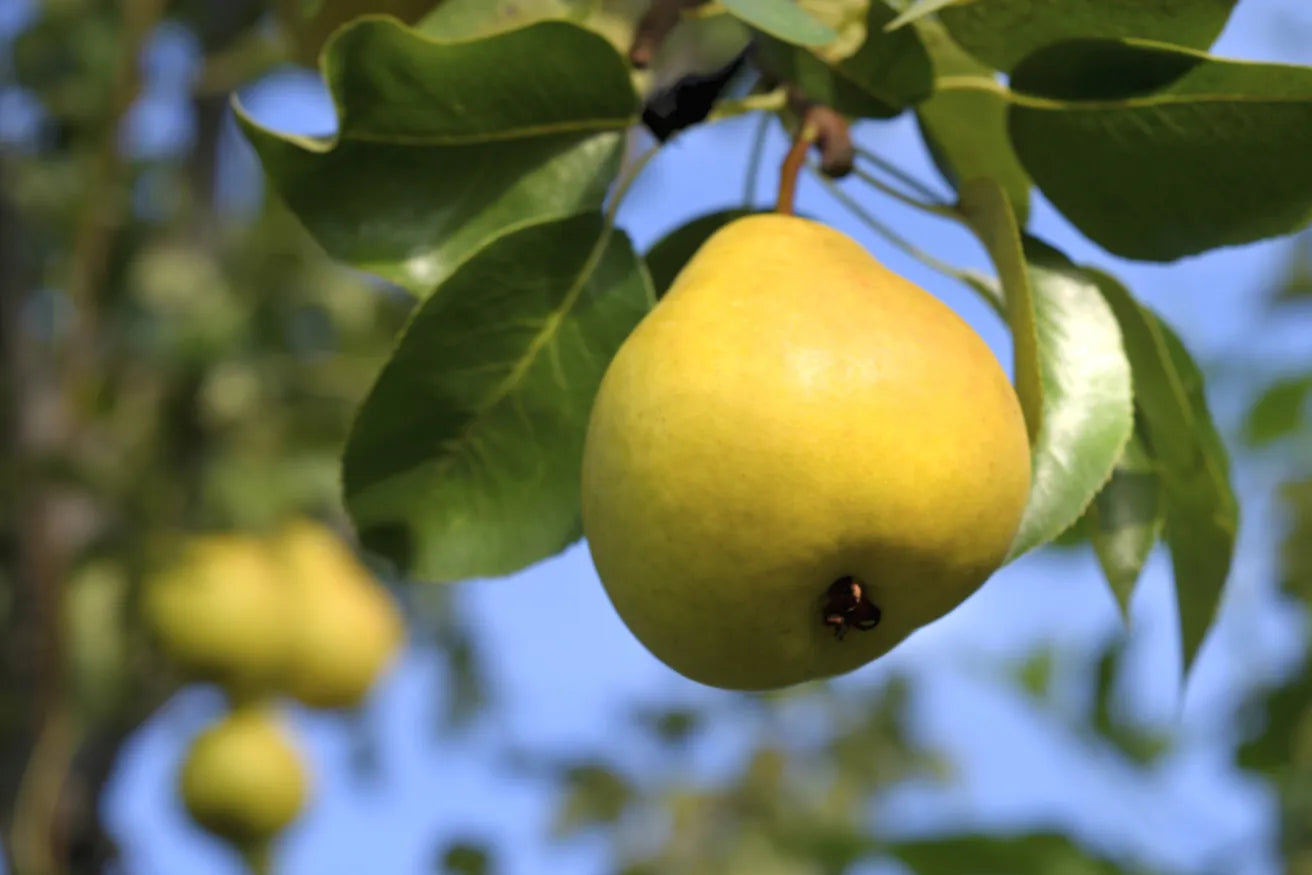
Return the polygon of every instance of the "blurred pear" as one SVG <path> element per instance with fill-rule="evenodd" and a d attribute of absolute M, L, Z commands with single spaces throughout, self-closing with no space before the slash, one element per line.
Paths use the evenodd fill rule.
<path fill-rule="evenodd" d="M 298 521 L 285 527 L 274 543 L 293 601 L 292 645 L 284 681 L 284 691 L 311 707 L 330 709 L 355 707 L 361 703 L 401 646 L 404 625 L 399 611 L 387 590 L 379 584 L 340 539 L 324 526 L 308 521 Z"/>
<path fill-rule="evenodd" d="M 202 828 L 246 851 L 258 851 L 301 814 L 309 789 L 308 774 L 294 743 L 270 707 L 261 705 L 239 708 L 199 734 L 185 756 L 180 773 L 180 790 L 186 810 Z"/>
<path fill-rule="evenodd" d="M 285 588 L 278 579 L 278 570 L 263 539 L 243 534 L 210 534 L 194 538 L 184 546 L 180 558 L 146 582 L 142 605 L 146 619 L 170 659 L 191 679 L 217 682 L 239 698 L 275 687 L 291 642 Z"/>

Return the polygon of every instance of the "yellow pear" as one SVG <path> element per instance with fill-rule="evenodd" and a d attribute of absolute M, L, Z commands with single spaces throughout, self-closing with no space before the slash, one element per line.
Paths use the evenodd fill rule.
<path fill-rule="evenodd" d="M 295 747 L 273 712 L 265 706 L 248 706 L 231 713 L 198 735 L 186 755 L 179 775 L 179 787 L 186 810 L 201 827 L 243 849 L 257 848 L 270 840 L 296 818 L 304 806 L 308 790 L 307 772 Z"/>
<path fill-rule="evenodd" d="M 329 529 L 315 523 L 299 521 L 284 528 L 275 543 L 293 602 L 292 646 L 283 682 L 285 691 L 309 706 L 321 708 L 349 708 L 360 704 L 400 647 L 404 628 L 399 610 L 384 587 L 376 581 L 350 551 Z"/>
<path fill-rule="evenodd" d="M 241 696 L 267 689 L 275 683 L 283 665 L 289 643 L 285 595 L 278 571 L 262 538 L 239 534 L 217 534 L 197 536 L 185 544 L 175 562 L 153 575 L 144 585 L 143 606 L 145 617 L 168 657 L 192 679 L 217 682 Z"/>
<path fill-rule="evenodd" d="M 711 686 L 749 690 L 776 688 L 849 671 L 874 659 L 962 602 L 1003 562 L 1018 526 L 1029 491 L 1029 446 L 1020 404 L 1001 366 L 983 340 L 944 303 L 882 266 L 848 236 L 813 221 L 782 215 L 757 215 L 736 220 L 714 234 L 682 270 L 668 292 L 623 344 L 607 369 L 592 411 L 583 460 L 583 524 L 596 569 L 619 616 L 654 655 L 683 675 Z"/>

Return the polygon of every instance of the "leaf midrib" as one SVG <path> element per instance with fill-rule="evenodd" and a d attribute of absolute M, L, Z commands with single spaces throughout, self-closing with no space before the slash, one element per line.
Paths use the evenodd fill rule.
<path fill-rule="evenodd" d="M 1064 100 L 1042 97 L 1013 90 L 990 78 L 974 76 L 944 76 L 935 81 L 935 92 L 953 92 L 983 91 L 998 95 L 1011 104 L 1027 108 L 1066 111 L 1101 111 L 1161 107 L 1202 103 L 1206 104 L 1235 103 L 1251 105 L 1270 104 L 1282 105 L 1293 104 L 1304 104 L 1312 108 L 1312 94 L 1302 96 L 1262 95 L 1207 93 L 1169 93 L 1109 100 Z"/>
<path fill-rule="evenodd" d="M 576 280 L 564 296 L 560 305 L 548 315 L 541 328 L 528 344 L 523 354 L 509 373 L 489 394 L 485 402 L 477 407 L 469 416 L 467 422 L 458 435 L 445 442 L 440 458 L 434 461 L 432 471 L 434 476 L 439 476 L 448 471 L 458 457 L 463 455 L 472 435 L 487 414 L 508 397 L 534 364 L 540 352 L 557 332 L 566 315 L 573 309 L 609 244 L 614 228 L 613 224 L 606 223 L 593 248 L 579 270 Z"/>

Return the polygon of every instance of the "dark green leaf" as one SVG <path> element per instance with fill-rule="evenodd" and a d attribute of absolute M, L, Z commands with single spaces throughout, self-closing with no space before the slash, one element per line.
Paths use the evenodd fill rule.
<path fill-rule="evenodd" d="M 1312 720 L 1312 656 L 1308 657 L 1290 679 L 1268 694 L 1265 700 L 1250 703 L 1247 710 L 1261 721 L 1261 731 L 1243 743 L 1237 751 L 1237 761 L 1241 768 L 1269 775 L 1277 775 L 1293 767 L 1312 768 L 1312 747 L 1307 741 Z"/>
<path fill-rule="evenodd" d="M 1139 304 L 1115 278 L 1088 267 L 1085 272 L 1097 283 L 1120 323 L 1134 375 L 1135 398 L 1158 474 L 1165 521 L 1165 538 L 1172 555 L 1180 623 L 1184 668 L 1187 672 L 1213 620 L 1229 570 L 1238 523 L 1238 509 L 1229 478 L 1228 457 L 1210 416 L 1201 373 L 1182 344 L 1160 319 Z"/>
<path fill-rule="evenodd" d="M 738 208 L 718 211 L 695 218 L 666 234 L 649 249 L 646 255 L 646 261 L 657 297 L 663 296 L 679 272 L 691 257 L 713 233 L 736 219 L 752 214 L 753 210 Z"/>
<path fill-rule="evenodd" d="M 1111 479 L 1098 494 L 1089 509 L 1089 535 L 1102 569 L 1123 616 L 1128 617 L 1129 604 L 1143 567 L 1161 532 L 1163 518 L 1157 478 L 1142 431 L 1143 423 L 1137 423 L 1135 431 L 1116 466 Z"/>
<path fill-rule="evenodd" d="M 753 27 L 780 40 L 797 45 L 821 46 L 831 42 L 837 37 L 835 31 L 803 10 L 792 0 L 722 0 L 723 6 L 731 13 Z"/>
<path fill-rule="evenodd" d="M 943 836 L 921 841 L 892 843 L 886 847 L 889 853 L 913 869 L 916 875 L 1015 875 L 1052 875 L 1059 872 L 1063 875 L 1128 875 L 1129 871 L 1110 860 L 1097 857 L 1079 847 L 1062 834 L 1034 833 L 1012 837 L 979 835 Z"/>
<path fill-rule="evenodd" d="M 1277 302 L 1293 301 L 1312 298 L 1312 244 L 1312 240 L 1305 235 L 1299 242 L 1288 265 L 1284 276 L 1278 286 L 1274 297 Z"/>
<path fill-rule="evenodd" d="M 509 231 L 465 261 L 417 311 L 359 413 L 342 461 L 345 499 L 367 547 L 396 561 L 410 576 L 447 581 L 509 573 L 557 552 L 579 537 L 579 471 L 587 416 L 608 360 L 651 303 L 651 290 L 643 268 L 622 232 L 606 234 L 600 214 L 584 214 Z"/>
<path fill-rule="evenodd" d="M 1008 71 L 1029 54 L 1048 45 L 1070 39 L 1086 37 L 1136 37 L 1205 50 L 1221 32 L 1237 0 L 1056 0 L 978 0 L 948 6 L 939 15 L 959 44 L 997 70 Z"/>
<path fill-rule="evenodd" d="M 880 0 L 871 0 L 866 22 L 866 40 L 851 56 L 840 59 L 828 59 L 822 54 L 763 36 L 758 42 L 758 56 L 764 66 L 781 79 L 796 85 L 810 98 L 849 115 L 869 117 L 892 117 L 929 94 L 932 87 L 932 68 L 928 55 L 915 29 L 903 29 L 888 34 L 882 27 L 894 18 L 892 10 Z"/>
<path fill-rule="evenodd" d="M 1013 151 L 1007 129 L 1007 101 L 999 92 L 982 90 L 936 90 L 930 98 L 916 106 L 915 111 L 920 130 L 935 164 L 949 183 L 955 186 L 968 179 L 987 177 L 997 180 L 1006 191 L 1019 225 L 1024 226 L 1028 218 L 1030 180 Z M 932 20 L 920 20 L 916 27 L 931 57 L 936 78 L 967 75 L 991 77 L 991 73 L 954 43 L 940 24 Z"/>
<path fill-rule="evenodd" d="M 607 766 L 599 763 L 581 763 L 568 768 L 563 776 L 566 787 L 566 795 L 558 810 L 553 828 L 555 835 L 565 837 L 593 826 L 613 824 L 621 817 L 634 796 L 634 791 L 627 779 Z"/>
<path fill-rule="evenodd" d="M 1245 436 L 1248 442 L 1255 446 L 1262 446 L 1297 432 L 1306 422 L 1306 412 L 1312 393 L 1312 375 L 1281 378 L 1268 385 L 1250 409 L 1245 426 Z"/>
<path fill-rule="evenodd" d="M 491 856 L 486 845 L 480 842 L 460 841 L 449 844 L 442 850 L 438 870 L 445 875 L 487 875 L 491 870 Z"/>
<path fill-rule="evenodd" d="M 1139 41 L 1090 40 L 1062 44 L 1029 57 L 1013 74 L 1009 131 L 1022 164 L 1047 197 L 1086 235 L 1113 253 L 1131 258 L 1166 261 L 1220 246 L 1240 244 L 1297 230 L 1312 217 L 1312 98 L 1312 68 L 1218 60 L 1201 53 Z M 998 87 L 983 79 L 962 79 L 962 88 Z"/>
<path fill-rule="evenodd" d="M 1282 492 L 1282 496 L 1292 524 L 1286 534 L 1281 556 L 1283 571 L 1283 591 L 1302 601 L 1305 606 L 1312 607 L 1312 478 L 1285 483 Z"/>
<path fill-rule="evenodd" d="M 1074 524 L 1107 481 L 1133 429 L 1131 376 L 1114 316 L 1092 283 L 1060 253 L 1033 238 L 1020 238 L 1006 195 L 996 181 L 981 178 L 962 185 L 961 204 L 968 221 L 992 256 L 1006 292 L 1008 319 L 1013 331 L 1018 392 L 1035 435 L 1032 439 L 1033 472 L 1030 499 L 1010 554 L 1012 558 L 1050 540 Z"/>
<path fill-rule="evenodd" d="M 338 32 L 325 51 L 324 72 L 340 113 L 340 132 L 334 142 L 279 135 L 260 127 L 239 112 L 239 119 L 274 185 L 308 229 L 332 256 L 425 295 L 474 250 L 508 228 L 599 207 L 618 167 L 623 130 L 635 121 L 636 102 L 624 62 L 604 38 L 564 22 L 544 22 L 470 42 L 438 43 L 384 19 L 365 19 Z"/>

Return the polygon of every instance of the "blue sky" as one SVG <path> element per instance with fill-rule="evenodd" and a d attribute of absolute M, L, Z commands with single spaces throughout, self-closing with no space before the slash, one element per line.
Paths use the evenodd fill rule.
<path fill-rule="evenodd" d="M 1244 515 L 1238 558 L 1219 625 L 1205 647 L 1184 702 L 1175 697 L 1175 634 L 1168 562 L 1155 554 L 1134 600 L 1127 691 L 1136 712 L 1159 724 L 1179 720 L 1188 743 L 1150 775 L 1130 774 L 1104 753 L 1069 738 L 978 668 L 1045 642 L 1086 654 L 1116 632 L 1118 616 L 1091 556 L 1038 552 L 1003 570 L 959 610 L 917 634 L 887 658 L 838 682 L 856 692 L 897 670 L 915 677 L 914 721 L 925 737 L 960 761 L 959 781 L 951 787 L 911 786 L 892 794 L 882 823 L 912 832 L 955 823 L 1002 829 L 1055 821 L 1102 845 L 1167 865 L 1192 865 L 1224 847 L 1235 850 L 1235 875 L 1276 875 L 1275 861 L 1263 850 L 1271 835 L 1272 799 L 1259 784 L 1232 773 L 1225 758 L 1226 716 L 1245 688 L 1286 668 L 1297 651 L 1300 631 L 1275 602 L 1271 544 L 1279 526 L 1270 499 L 1280 469 L 1259 457 L 1237 468 Z M 279 851 L 280 872 L 311 875 L 431 872 L 433 849 L 445 837 L 469 834 L 493 840 L 507 875 L 600 872 L 603 858 L 598 844 L 549 845 L 543 836 L 552 810 L 545 786 L 506 772 L 497 755 L 509 744 L 544 750 L 612 752 L 621 759 L 638 755 L 620 729 L 624 707 L 636 701 L 726 702 L 736 695 L 702 688 L 667 671 L 637 644 L 610 609 L 582 546 L 512 577 L 457 585 L 459 609 L 478 633 L 502 709 L 461 736 L 436 741 L 432 730 L 447 692 L 433 654 L 412 648 L 356 719 L 380 740 L 379 775 L 364 782 L 350 769 L 356 728 L 341 720 L 296 711 L 291 716 L 316 773 L 316 796 Z M 1312 363 L 1312 353 L 1292 328 L 1269 319 L 1263 300 L 1289 254 L 1288 239 L 1226 250 L 1164 266 L 1123 263 L 1082 238 L 1039 197 L 1031 227 L 1079 261 L 1107 266 L 1174 325 L 1200 360 L 1272 373 Z M 173 771 L 189 740 L 221 707 L 210 691 L 193 689 L 175 698 L 131 739 L 104 799 L 104 813 L 134 875 L 185 871 L 202 875 L 239 872 L 234 856 L 187 823 L 172 794 Z M 619 220 L 641 248 L 693 215 L 740 202 L 750 118 L 694 130 L 667 146 L 636 184 Z M 1300 0 L 1243 0 L 1214 52 L 1226 56 L 1312 64 L 1312 9 Z M 944 298 L 978 328 L 1005 362 L 1010 357 L 1003 326 L 973 296 L 873 237 L 811 181 L 803 181 L 798 207 L 854 235 L 882 261 Z M 270 127 L 322 133 L 332 125 L 331 108 L 313 76 L 290 73 L 249 91 L 245 103 Z M 189 134 L 172 75 L 158 75 L 125 136 L 139 151 L 176 148 Z M 880 216 L 926 248 L 959 265 L 987 266 L 983 251 L 961 230 L 883 199 L 875 203 Z M 911 121 L 860 125 L 862 144 L 938 185 Z M 743 747 L 732 724 L 716 726 L 697 758 L 696 770 L 707 775 L 731 765 Z M 181 35 L 165 33 L 151 59 L 163 74 L 194 65 L 194 50 Z M 226 162 L 231 201 L 241 203 L 254 160 L 233 133 Z M 1230 380 L 1216 380 L 1211 393 L 1229 438 L 1241 409 Z M 770 197 L 784 142 L 777 132 L 769 142 L 759 194 Z M 19 6 L 1 2 L 0 29 Z M 3 92 L 0 108 L 17 106 L 22 98 Z"/>

